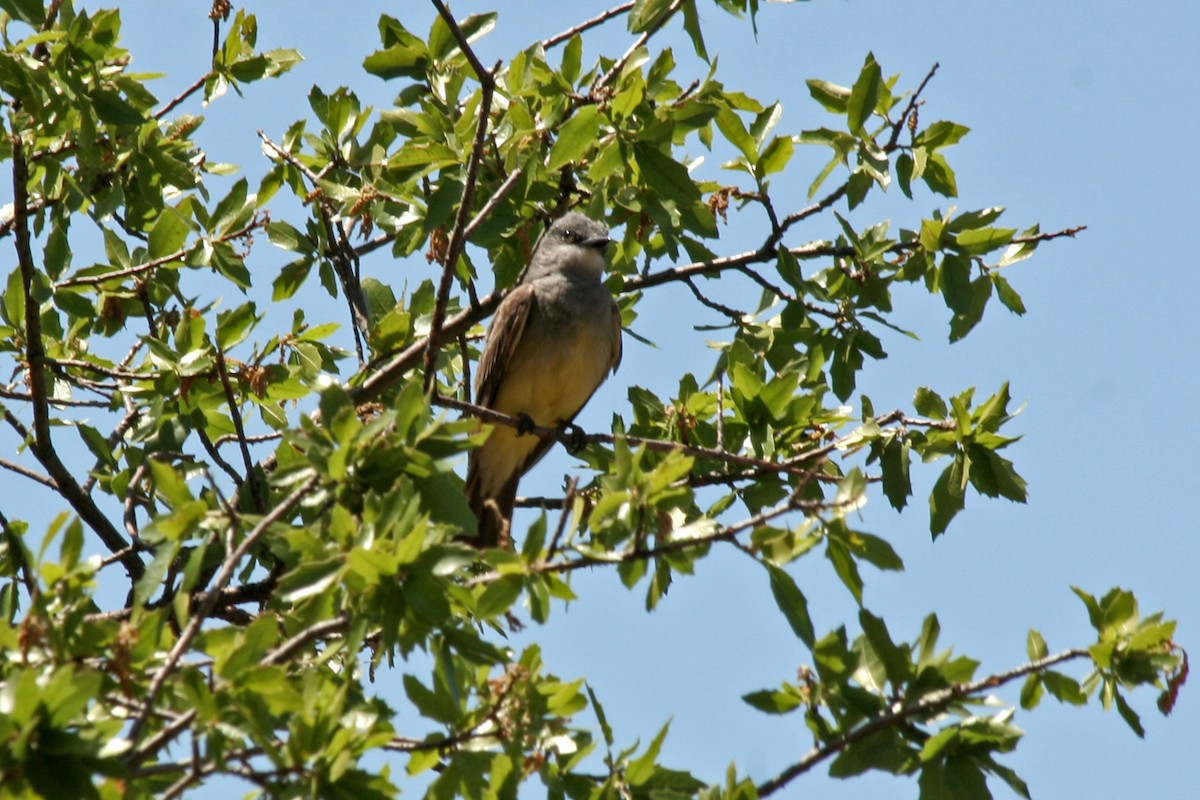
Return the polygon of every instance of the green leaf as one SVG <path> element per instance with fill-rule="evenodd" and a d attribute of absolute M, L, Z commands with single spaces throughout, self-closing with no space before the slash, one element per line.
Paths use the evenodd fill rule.
<path fill-rule="evenodd" d="M 856 563 L 845 543 L 839 539 L 831 537 L 827 541 L 827 545 L 825 554 L 833 566 L 836 574 L 843 584 L 851 593 L 857 604 L 862 605 L 863 582 Z"/>
<path fill-rule="evenodd" d="M 1044 639 L 1040 633 L 1034 629 L 1029 629 L 1027 636 L 1027 655 L 1030 660 L 1038 660 L 1044 658 L 1048 655 L 1048 648 Z"/>
<path fill-rule="evenodd" d="M 717 126 L 727 140 L 737 148 L 751 165 L 755 164 L 758 159 L 758 150 L 754 139 L 746 129 L 741 119 L 736 112 L 727 106 L 722 106 L 718 111 L 716 118 Z"/>
<path fill-rule="evenodd" d="M 476 605 L 476 614 L 481 618 L 488 619 L 506 612 L 520 596 L 524 585 L 522 578 L 517 575 L 504 575 L 487 586 L 478 599 Z"/>
<path fill-rule="evenodd" d="M 894 643 L 884 621 L 863 608 L 859 610 L 859 621 L 865 636 L 871 647 L 882 663 L 889 682 L 898 689 L 909 680 L 911 673 L 910 659 L 905 651 Z"/>
<path fill-rule="evenodd" d="M 652 145 L 640 141 L 635 143 L 633 149 L 634 157 L 642 174 L 643 182 L 666 199 L 674 201 L 679 204 L 689 203 L 699 199 L 701 194 L 684 166 Z"/>
<path fill-rule="evenodd" d="M 637 0 L 629 12 L 628 29 L 631 33 L 641 33 L 659 19 L 662 14 L 671 4 L 671 0 Z"/>
<path fill-rule="evenodd" d="M 951 321 L 949 341 L 954 342 L 964 338 L 982 319 L 987 303 L 991 296 L 993 285 L 989 278 L 984 274 L 970 282 L 969 303 L 966 309 L 955 314 Z"/>
<path fill-rule="evenodd" d="M 922 178 L 930 190 L 946 197 L 957 197 L 957 186 L 954 172 L 941 154 L 933 153 L 928 156 Z"/>
<path fill-rule="evenodd" d="M 657 768 L 657 760 L 664 740 L 669 728 L 669 722 L 663 726 L 642 755 L 630 762 L 626 768 L 625 777 L 632 786 L 639 786 L 650 780 Z"/>
<path fill-rule="evenodd" d="M 421 79 L 432 64 L 426 44 L 418 37 L 410 33 L 395 19 L 386 15 L 380 17 L 379 26 L 382 41 L 385 45 L 385 49 L 374 52 L 364 60 L 363 67 L 369 73 L 385 80 L 401 77 Z"/>
<path fill-rule="evenodd" d="M 788 165 L 794 153 L 795 138 L 790 136 L 779 136 L 773 138 L 762 152 L 757 165 L 756 174 L 762 177 L 781 171 Z"/>
<path fill-rule="evenodd" d="M 1026 800 L 1031 800 L 1032 797 L 1028 786 L 1024 780 L 1020 778 L 1016 772 L 1009 768 L 994 761 L 989 761 L 988 770 L 1002 779 L 1014 793 Z"/>
<path fill-rule="evenodd" d="M 875 111 L 884 90 L 884 83 L 881 71 L 872 53 L 868 53 L 861 72 L 852 89 L 847 102 L 847 124 L 850 132 L 861 137 L 866 135 L 865 125 Z"/>
<path fill-rule="evenodd" d="M 559 169 L 565 164 L 579 161 L 588 151 L 596 146 L 599 127 L 599 109 L 594 105 L 585 105 L 577 110 L 573 116 L 559 129 L 557 139 L 548 157 L 547 168 L 553 170 Z"/>
<path fill-rule="evenodd" d="M 1019 698 L 1020 707 L 1026 710 L 1031 710 L 1039 704 L 1044 692 L 1044 687 L 1039 675 L 1035 674 L 1029 674 L 1023 684 Z"/>
<path fill-rule="evenodd" d="M 943 297 L 947 306 L 957 314 L 965 314 L 970 311 L 972 299 L 972 291 L 971 272 L 972 262 L 966 258 L 954 255 L 947 255 L 943 260 L 941 274 L 941 285 Z"/>
<path fill-rule="evenodd" d="M 305 257 L 292 262 L 281 268 L 280 273 L 273 282 L 272 301 L 277 302 L 290 298 L 303 284 L 313 265 L 311 258 Z"/>
<path fill-rule="evenodd" d="M 457 705 L 450 696 L 443 692 L 431 690 L 425 686 L 413 675 L 405 674 L 403 680 L 405 691 L 409 699 L 422 715 L 433 720 L 448 724 L 455 722 L 459 716 L 459 710 Z"/>
<path fill-rule="evenodd" d="M 1140 722 L 1140 718 L 1128 703 L 1120 692 L 1114 690 L 1114 700 L 1119 714 L 1135 734 L 1140 738 L 1145 738 L 1145 730 Z"/>
<path fill-rule="evenodd" d="M 1026 308 L 1020 295 L 1013 289 L 1008 281 L 998 272 L 992 271 L 988 276 L 996 290 L 997 295 L 1003 305 L 1015 314 L 1022 315 L 1026 313 Z"/>
<path fill-rule="evenodd" d="M 603 708 L 590 685 L 585 682 L 584 686 L 595 714 L 607 747 L 611 748 L 614 744 L 614 740 L 612 731 Z"/>
<path fill-rule="evenodd" d="M 901 437 L 893 437 L 885 442 L 883 446 L 880 461 L 882 472 L 883 490 L 891 505 L 898 510 L 902 510 L 907 504 L 907 499 L 913 494 L 909 471 L 910 447 Z"/>
<path fill-rule="evenodd" d="M 935 484 L 930 496 L 930 530 L 934 537 L 944 533 L 953 517 L 965 507 L 965 499 L 963 475 L 963 463 L 961 457 L 956 457 L 952 463 L 942 472 Z"/>
<path fill-rule="evenodd" d="M 280 220 L 273 220 L 266 227 L 268 237 L 272 244 L 285 250 L 293 252 L 311 252 L 312 244 L 306 236 L 288 222 Z"/>
<path fill-rule="evenodd" d="M 243 341 L 248 334 L 261 318 L 256 312 L 255 305 L 251 303 L 245 303 L 229 311 L 218 314 L 217 329 L 217 339 L 218 347 L 225 352 Z"/>
<path fill-rule="evenodd" d="M 952 145 L 958 142 L 971 130 L 965 126 L 946 121 L 936 121 L 914 136 L 913 143 L 914 147 L 923 147 L 931 150 Z"/>
<path fill-rule="evenodd" d="M 166 207 L 162 211 L 150 230 L 148 242 L 148 254 L 151 259 L 160 258 L 179 251 L 186 240 L 191 228 L 187 219 L 174 208 Z"/>
<path fill-rule="evenodd" d="M 1039 241 L 1034 239 L 1031 241 L 1015 242 L 1008 247 L 998 263 L 1001 268 L 1029 258 L 1037 248 Z M 1040 225 L 1035 225 L 1023 231 L 1018 238 L 1036 237 L 1040 232 Z"/>
<path fill-rule="evenodd" d="M 907 198 L 912 199 L 911 182 L 914 176 L 915 164 L 913 157 L 908 152 L 903 152 L 897 158 L 895 166 L 895 172 L 900 189 Z"/>
<path fill-rule="evenodd" d="M 799 695 L 789 692 L 766 690 L 761 690 L 742 695 L 742 700 L 755 709 L 768 714 L 781 715 L 789 713 L 803 704 Z"/>
<path fill-rule="evenodd" d="M 1087 695 L 1077 681 L 1069 677 L 1053 671 L 1048 670 L 1040 674 L 1041 683 L 1051 695 L 1059 701 L 1078 706 L 1086 705 Z"/>
<path fill-rule="evenodd" d="M 971 465 L 970 478 L 972 485 L 982 494 L 992 497 L 1003 497 L 1015 502 L 1026 502 L 1028 495 L 1026 481 L 1016 472 L 1013 463 L 991 450 L 978 445 L 971 445 L 968 450 Z"/>
<path fill-rule="evenodd" d="M 1010 243 L 1017 229 L 985 227 L 965 230 L 958 234 L 955 240 L 955 247 L 960 251 L 968 255 L 982 255 Z"/>
<path fill-rule="evenodd" d="M 91 97 L 98 117 L 104 122 L 115 125 L 139 125 L 145 121 L 145 115 L 114 91 L 101 89 L 96 91 Z"/>
<path fill-rule="evenodd" d="M 850 88 L 845 87 L 821 80 L 811 79 L 806 81 L 810 95 L 828 111 L 839 114 L 846 114 L 852 92 Z"/>
<path fill-rule="evenodd" d="M 777 605 L 785 617 L 796 636 L 811 649 L 814 645 L 815 635 L 813 624 L 809 615 L 806 598 L 788 573 L 779 567 L 768 563 L 766 565 L 770 579 L 771 590 Z"/>
<path fill-rule="evenodd" d="M 45 6 L 42 0 L 0 0 L 0 9 L 2 9 L 14 18 L 23 22 L 35 29 L 40 29 L 45 21 Z"/>
<path fill-rule="evenodd" d="M 457 40 L 450 32 L 444 21 L 439 16 L 430 32 L 429 45 L 431 55 L 437 59 L 444 59 L 455 53 L 462 52 Z M 496 12 L 470 14 L 464 19 L 458 21 L 458 28 L 469 44 L 474 42 L 494 29 L 498 16 Z M 434 45 L 435 32 L 441 36 L 440 44 Z"/>
<path fill-rule="evenodd" d="M 682 7 L 683 17 L 683 26 L 691 41 L 695 52 L 698 57 L 707 63 L 710 61 L 702 33 L 700 21 L 695 2 L 685 2 Z"/>
<path fill-rule="evenodd" d="M 209 220 L 209 230 L 216 235 L 222 235 L 231 232 L 239 222 L 248 218 L 253 209 L 247 202 L 248 198 L 248 184 L 245 177 L 237 181 L 226 196 L 219 201 Z"/>

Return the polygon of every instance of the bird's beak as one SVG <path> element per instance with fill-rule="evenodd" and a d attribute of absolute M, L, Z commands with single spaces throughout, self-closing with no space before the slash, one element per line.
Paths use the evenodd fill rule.
<path fill-rule="evenodd" d="M 597 236 L 586 239 L 580 243 L 582 246 L 603 252 L 613 240 L 607 236 Z"/>

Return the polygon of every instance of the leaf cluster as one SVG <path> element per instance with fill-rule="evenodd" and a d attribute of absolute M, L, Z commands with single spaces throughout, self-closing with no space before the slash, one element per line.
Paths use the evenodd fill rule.
<path fill-rule="evenodd" d="M 1130 592 L 1083 598 L 1097 642 L 1053 656 L 1031 631 L 1027 665 L 980 677 L 978 661 L 940 649 L 935 615 L 912 643 L 897 642 L 864 602 L 868 577 L 905 568 L 893 541 L 861 529 L 857 511 L 879 493 L 897 510 L 908 506 L 921 462 L 944 462 L 928 499 L 931 535 L 943 535 L 973 492 L 1023 503 L 1026 484 L 1003 451 L 1017 441 L 1007 383 L 979 402 L 972 387 L 946 397 L 924 386 L 886 412 L 857 390 L 859 375 L 903 329 L 898 307 L 909 284 L 944 298 L 951 340 L 970 334 L 993 296 L 1015 314 L 1025 310 L 1007 269 L 1062 232 L 997 227 L 1003 209 L 938 208 L 904 226 L 850 224 L 894 181 L 913 202 L 958 193 L 948 152 L 968 131 L 950 120 L 921 125 L 917 112 L 932 74 L 910 90 L 869 56 L 847 87 L 815 78 L 806 85 L 829 126 L 786 132 L 782 107 L 725 86 L 703 34 L 703 2 L 636 0 L 485 67 L 472 46 L 501 22 L 494 12 L 456 20 L 440 1 L 427 31 L 385 14 L 363 71 L 394 86 L 394 104 L 376 111 L 346 87 L 312 87 L 304 118 L 261 136 L 265 163 L 249 177 L 209 157 L 196 141 L 201 103 L 226 102 L 299 63 L 295 50 L 259 50 L 256 17 L 214 6 L 211 68 L 176 98 L 160 99 L 120 45 L 120 12 L 0 0 L 0 156 L 13 185 L 13 204 L 0 212 L 0 239 L 14 253 L 0 288 L 0 402 L 8 452 L 0 468 L 56 498 L 52 523 L 31 530 L 39 511 L 6 494 L 0 509 L 0 797 L 177 797 L 215 775 L 235 776 L 263 796 L 387 798 L 419 775 L 431 797 L 512 797 L 535 781 L 553 798 L 767 797 L 824 760 L 839 778 L 873 769 L 915 777 L 922 797 L 986 797 L 988 777 L 1028 792 L 1002 760 L 1022 735 L 991 691 L 1022 677 L 1021 708 L 1032 710 L 1045 693 L 1074 705 L 1095 695 L 1141 732 L 1128 692 L 1153 685 L 1168 711 L 1186 676 L 1186 658 L 1161 614 L 1141 618 Z M 679 319 L 717 314 L 711 362 L 700 377 L 682 368 L 673 397 L 632 385 L 608 432 L 589 435 L 579 457 L 594 477 L 566 479 L 562 497 L 536 498 L 516 549 L 481 552 L 461 537 L 474 528 L 457 469 L 493 426 L 518 422 L 465 402 L 483 320 L 518 277 L 546 220 L 570 207 L 619 227 L 609 280 L 631 337 L 646 293 L 681 284 L 696 301 Z M 548 630 L 575 595 L 577 570 L 607 571 L 658 607 L 674 579 L 720 548 L 732 548 L 760 566 L 780 614 L 812 661 L 792 681 L 744 697 L 765 714 L 801 712 L 814 749 L 786 771 L 755 785 L 730 766 L 721 782 L 663 764 L 666 724 L 645 742 L 613 729 L 586 677 L 558 677 L 535 643 L 517 649 L 507 637 L 527 620 Z M 813 619 L 794 562 L 820 554 L 859 608 L 859 636 Z M 808 181 L 808 206 L 783 210 L 801 144 L 828 150 L 828 164 Z M 631 43 L 621 54 L 587 54 L 592 30 L 624 21 Z M 719 11 L 758 23 L 758 0 L 716 0 Z M 760 243 L 736 254 L 723 239 L 731 217 Z M 658 45 L 677 22 L 690 53 Z M 1093 671 L 1077 680 L 1054 668 L 1077 658 Z M 802 242 L 800 231 L 821 223 L 825 237 Z"/>

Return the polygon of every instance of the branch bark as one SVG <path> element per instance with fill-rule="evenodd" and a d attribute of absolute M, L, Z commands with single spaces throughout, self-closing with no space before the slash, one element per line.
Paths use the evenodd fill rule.
<path fill-rule="evenodd" d="M 42 338 L 40 304 L 34 294 L 37 271 L 32 252 L 28 216 L 28 190 L 29 176 L 22 137 L 17 134 L 12 137 L 15 245 L 21 277 L 25 309 L 24 329 L 27 367 L 29 372 L 33 419 L 33 452 L 57 487 L 60 494 L 112 553 L 125 553 L 120 560 L 132 582 L 138 580 L 144 572 L 144 564 L 135 552 L 127 550 L 129 543 L 83 489 L 59 457 L 52 439 L 45 365 L 46 355 Z"/>
<path fill-rule="evenodd" d="M 989 676 L 967 684 L 959 684 L 931 692 L 906 705 L 897 704 L 887 711 L 873 717 L 855 728 L 812 750 L 801 759 L 773 778 L 758 785 L 757 792 L 760 798 L 770 796 L 816 765 L 852 745 L 888 728 L 896 726 L 913 718 L 931 715 L 944 709 L 954 702 L 997 687 L 1036 672 L 1043 671 L 1060 663 L 1090 656 L 1086 649 L 1076 648 L 1030 662 L 1007 672 Z"/>

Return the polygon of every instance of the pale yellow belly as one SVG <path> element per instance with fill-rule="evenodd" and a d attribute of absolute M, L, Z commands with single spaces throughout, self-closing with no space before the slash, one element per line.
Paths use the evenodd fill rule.
<path fill-rule="evenodd" d="M 543 336 L 529 330 L 506 368 L 493 405 L 494 410 L 514 416 L 526 415 L 541 427 L 556 427 L 571 420 L 603 380 L 612 360 L 611 333 L 584 329 L 567 338 Z M 538 437 L 528 434 L 521 436 L 510 426 L 498 425 L 476 454 L 484 496 L 491 496 L 498 492 L 508 477 L 521 468 L 530 453 L 538 445 Z"/>

